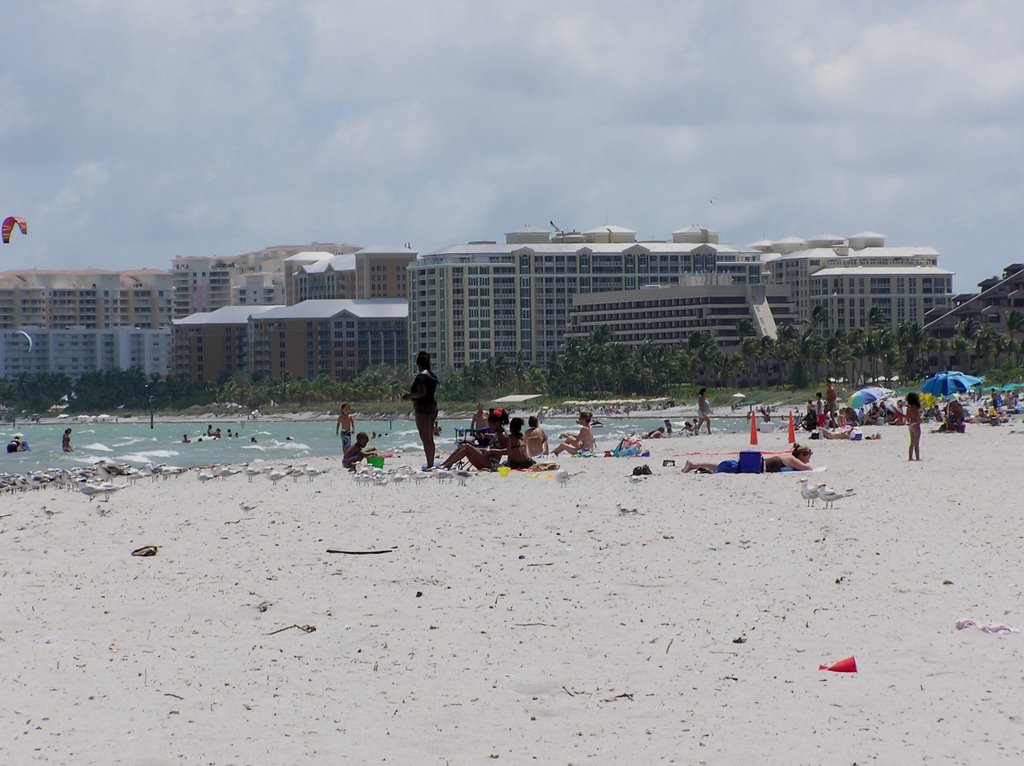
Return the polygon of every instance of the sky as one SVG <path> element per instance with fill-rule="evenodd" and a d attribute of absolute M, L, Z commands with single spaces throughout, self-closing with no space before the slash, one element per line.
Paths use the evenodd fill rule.
<path fill-rule="evenodd" d="M 627 226 L 642 239 L 670 239 L 673 230 L 696 224 L 719 230 L 723 244 L 877 230 L 893 245 L 933 246 L 961 293 L 1015 260 L 1024 181 L 1024 4 L 1016 0 L 756 1 L 707 0 L 514 0 L 499 5 L 459 0 L 421 2 L 322 0 L 55 0 L 8 7 L 0 68 L 0 214 L 28 218 L 30 234 L 0 246 L 1 268 L 169 268 L 178 255 L 231 255 L 280 244 L 343 242 L 364 246 L 408 243 L 420 253 L 471 240 L 497 240 L 522 225 L 584 230 L 605 224 Z"/>

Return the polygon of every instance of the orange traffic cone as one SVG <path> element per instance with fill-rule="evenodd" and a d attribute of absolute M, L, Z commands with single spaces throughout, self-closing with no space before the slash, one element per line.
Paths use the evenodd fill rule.
<path fill-rule="evenodd" d="M 751 425 L 750 432 L 750 445 L 754 446 L 758 445 L 757 417 L 755 413 L 751 412 L 751 416 L 750 421 Z"/>
<path fill-rule="evenodd" d="M 795 428 L 793 414 L 792 410 L 790 410 L 788 420 L 788 444 L 796 444 L 795 432 Z"/>
<path fill-rule="evenodd" d="M 824 670 L 833 672 L 852 673 L 857 673 L 857 668 L 855 658 L 852 656 L 829 665 L 820 665 L 818 670 Z"/>

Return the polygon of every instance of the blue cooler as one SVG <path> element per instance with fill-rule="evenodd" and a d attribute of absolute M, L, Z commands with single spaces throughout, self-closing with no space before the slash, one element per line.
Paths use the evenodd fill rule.
<path fill-rule="evenodd" d="M 739 473 L 762 473 L 764 469 L 764 465 L 761 451 L 741 451 L 739 454 Z"/>

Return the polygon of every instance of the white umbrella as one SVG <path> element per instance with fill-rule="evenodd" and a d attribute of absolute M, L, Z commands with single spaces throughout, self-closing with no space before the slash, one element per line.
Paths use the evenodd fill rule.
<path fill-rule="evenodd" d="M 743 399 L 741 398 L 746 398 L 746 395 L 742 393 L 735 393 L 731 396 L 734 398 L 738 398 Z"/>

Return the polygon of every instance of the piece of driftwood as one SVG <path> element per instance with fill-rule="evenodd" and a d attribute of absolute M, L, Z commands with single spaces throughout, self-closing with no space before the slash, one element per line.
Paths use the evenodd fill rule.
<path fill-rule="evenodd" d="M 309 633 L 317 631 L 315 625 L 306 625 L 292 624 L 266 634 L 267 636 L 273 635 L 292 629 L 298 629 L 304 633 Z"/>
<path fill-rule="evenodd" d="M 397 549 L 395 548 L 389 548 L 391 549 L 368 550 L 360 550 L 362 551 L 351 550 L 327 549 L 326 552 L 330 554 L 361 555 L 370 555 L 385 554 L 393 552 Z"/>

